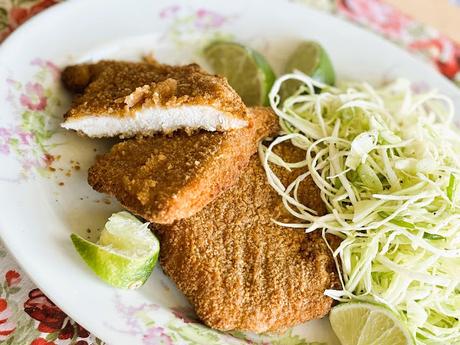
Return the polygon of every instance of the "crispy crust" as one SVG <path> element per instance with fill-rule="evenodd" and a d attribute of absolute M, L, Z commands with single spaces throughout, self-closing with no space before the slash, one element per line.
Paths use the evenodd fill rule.
<path fill-rule="evenodd" d="M 289 222 L 296 222 L 285 210 L 280 198 L 268 184 L 265 173 L 257 156 L 253 156 L 248 167 L 236 185 L 194 216 L 174 223 L 155 227 L 160 237 L 161 247 L 160 257 L 164 272 L 172 279 L 193 305 L 199 318 L 208 326 L 224 331 L 237 330 L 260 332 L 280 331 L 297 324 L 325 316 L 331 308 L 332 300 L 324 295 L 324 290 L 337 285 L 338 281 L 332 257 L 319 233 L 306 234 L 301 230 L 284 228 L 272 223 L 272 218 Z M 310 179 L 302 186 L 301 195 L 307 204 L 321 213 L 325 210 L 317 189 Z M 302 154 L 289 145 L 284 145 L 283 156 L 298 160 Z M 284 182 L 293 180 L 298 174 L 276 169 Z"/>
<path fill-rule="evenodd" d="M 121 118 L 131 116 L 141 109 L 153 107 L 177 107 L 185 105 L 195 105 L 210 106 L 222 112 L 233 118 L 246 121 L 248 119 L 246 108 L 238 94 L 231 88 L 226 79 L 220 76 L 208 74 L 196 64 L 191 64 L 183 66 L 173 66 L 150 62 L 103 61 L 93 64 L 85 64 L 69 66 L 63 70 L 62 77 L 63 84 L 71 91 L 81 93 L 76 96 L 70 109 L 64 115 L 65 122 L 88 116 L 111 116 Z"/>
<path fill-rule="evenodd" d="M 189 135 L 183 132 L 179 132 L 170 137 L 160 136 L 127 140 L 114 146 L 110 152 L 98 158 L 95 164 L 89 169 L 88 182 L 95 190 L 114 196 L 130 211 L 150 221 L 157 223 L 168 223 L 193 215 L 214 199 L 223 191 L 235 183 L 248 162 L 250 157 L 256 150 L 258 141 L 264 137 L 277 133 L 279 130 L 277 118 L 269 108 L 252 108 L 250 114 L 251 118 L 249 127 L 221 133 L 199 132 Z"/>

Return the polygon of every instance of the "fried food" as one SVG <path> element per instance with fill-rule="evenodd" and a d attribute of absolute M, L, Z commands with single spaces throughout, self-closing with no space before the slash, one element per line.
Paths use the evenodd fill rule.
<path fill-rule="evenodd" d="M 190 130 L 203 129 L 211 131 L 223 131 L 247 126 L 248 120 L 246 108 L 238 95 L 230 86 L 225 78 L 207 73 L 196 64 L 181 66 L 173 66 L 150 62 L 102 61 L 94 64 L 85 64 L 70 66 L 63 71 L 62 78 L 63 83 L 69 90 L 79 93 L 75 98 L 71 107 L 64 116 L 63 128 L 75 130 L 90 137 L 111 137 L 118 136 L 126 138 L 138 135 L 148 136 L 158 132 L 170 132 L 180 128 Z"/>
<path fill-rule="evenodd" d="M 306 234 L 301 230 L 282 227 L 275 224 L 272 219 L 288 222 L 296 222 L 284 207 L 280 197 L 270 186 L 259 158 L 255 154 L 237 184 L 194 216 L 171 224 L 154 226 L 160 237 L 161 248 L 160 257 L 164 272 L 172 279 L 194 307 L 197 315 L 207 326 L 224 331 L 236 330 L 260 332 L 279 331 L 303 322 L 325 316 L 331 308 L 332 299 L 324 295 L 325 290 L 337 286 L 338 280 L 333 259 L 319 232 Z M 326 209 L 312 180 L 304 180 L 299 191 L 299 197 L 308 206 L 322 214 Z M 289 144 L 278 145 L 279 151 L 275 151 L 288 161 L 298 161 L 304 158 L 305 153 Z M 273 168 L 283 183 L 291 182 L 299 175 L 299 171 L 290 172 L 281 168 Z"/>
<path fill-rule="evenodd" d="M 250 123 L 248 127 L 222 133 L 201 131 L 190 135 L 183 132 L 176 133 L 172 136 L 158 136 L 127 140 L 116 145 L 106 154 L 98 158 L 95 164 L 89 169 L 88 182 L 96 190 L 116 197 L 122 205 L 132 212 L 152 222 L 165 224 L 193 215 L 237 181 L 241 173 L 247 165 L 252 154 L 256 151 L 258 141 L 279 131 L 277 118 L 270 108 L 249 108 Z"/>

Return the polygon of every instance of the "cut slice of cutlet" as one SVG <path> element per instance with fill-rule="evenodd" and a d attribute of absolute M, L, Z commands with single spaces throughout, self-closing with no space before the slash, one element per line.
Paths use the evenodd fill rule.
<path fill-rule="evenodd" d="M 305 234 L 303 230 L 283 227 L 275 224 L 272 219 L 293 223 L 297 222 L 285 209 L 280 196 L 268 184 L 266 175 L 258 156 L 254 155 L 238 183 L 194 216 L 176 222 L 171 225 L 153 225 L 160 238 L 160 261 L 164 271 L 176 284 L 193 306 L 198 317 L 208 326 L 223 331 L 235 330 L 261 332 L 281 331 L 294 325 L 325 316 L 332 306 L 333 300 L 323 294 L 326 289 L 337 287 L 338 281 L 333 258 L 319 232 Z M 317 189 L 311 179 L 303 181 L 299 190 L 299 196 L 304 204 L 321 213 L 326 211 Z M 305 159 L 305 152 L 289 144 L 281 144 L 275 152 L 288 161 L 294 162 Z M 286 185 L 300 174 L 300 168 L 291 172 L 275 166 L 274 171 Z"/>
<path fill-rule="evenodd" d="M 257 151 L 257 144 L 263 138 L 279 132 L 278 119 L 270 108 L 249 108 L 249 127 L 237 129 L 222 133 L 201 131 L 190 135 L 180 131 L 171 136 L 159 136 L 131 139 L 115 145 L 110 152 L 99 157 L 94 165 L 89 169 L 88 182 L 95 190 L 114 196 L 124 207 L 147 220 L 157 223 L 168 223 L 193 215 L 214 199 L 222 192 L 235 183 L 246 167 L 252 154 Z"/>
<path fill-rule="evenodd" d="M 170 132 L 180 128 L 191 130 L 202 129 L 213 131 L 223 131 L 247 126 L 247 110 L 239 95 L 232 89 L 225 78 L 207 73 L 196 64 L 181 66 L 173 66 L 150 62 L 101 61 L 97 63 L 76 65 L 65 68 L 62 74 L 62 80 L 67 89 L 77 93 L 70 108 L 64 116 L 63 128 L 75 130 L 90 137 L 111 137 L 118 136 L 126 138 L 138 135 L 148 136 L 158 132 Z"/>

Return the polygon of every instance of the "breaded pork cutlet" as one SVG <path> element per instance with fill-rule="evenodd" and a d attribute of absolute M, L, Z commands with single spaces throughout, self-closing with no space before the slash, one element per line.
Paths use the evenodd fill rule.
<path fill-rule="evenodd" d="M 70 109 L 64 116 L 62 127 L 80 132 L 91 137 L 110 137 L 119 136 L 125 138 L 137 135 L 151 135 L 157 132 L 170 132 L 180 128 L 192 130 L 200 128 L 211 131 L 223 131 L 247 126 L 247 117 L 246 108 L 238 95 L 230 86 L 225 78 L 207 73 L 196 64 L 181 66 L 173 66 L 150 62 L 102 61 L 94 64 L 85 64 L 70 66 L 63 70 L 62 81 L 66 87 L 77 94 Z"/>
<path fill-rule="evenodd" d="M 248 163 L 251 156 L 256 151 L 258 141 L 267 136 L 277 133 L 279 129 L 277 118 L 270 108 L 249 108 L 249 127 L 237 129 L 222 133 L 202 131 L 189 135 L 181 131 L 170 137 L 165 136 L 131 139 L 117 144 L 106 154 L 99 157 L 94 165 L 89 169 L 88 182 L 96 190 L 116 197 L 124 207 L 136 214 L 152 222 L 165 224 L 193 215 L 229 187 L 234 184 Z"/>
<path fill-rule="evenodd" d="M 160 258 L 164 272 L 172 279 L 194 307 L 197 315 L 207 326 L 224 331 L 237 330 L 260 332 L 280 331 L 297 324 L 325 316 L 331 308 L 332 300 L 324 295 L 325 290 L 337 286 L 338 280 L 333 259 L 319 232 L 306 234 L 301 230 L 282 227 L 275 224 L 272 219 L 295 223 L 292 216 L 288 215 L 279 196 L 270 186 L 259 158 L 255 154 L 237 184 L 194 216 L 168 225 L 155 225 L 161 242 Z M 298 193 L 305 204 L 322 214 L 325 210 L 316 187 L 311 180 L 303 181 Z M 288 144 L 284 144 L 278 152 L 287 161 L 297 161 L 304 158 L 305 153 Z M 300 172 L 289 172 L 281 168 L 273 168 L 284 184 L 293 180 Z"/>

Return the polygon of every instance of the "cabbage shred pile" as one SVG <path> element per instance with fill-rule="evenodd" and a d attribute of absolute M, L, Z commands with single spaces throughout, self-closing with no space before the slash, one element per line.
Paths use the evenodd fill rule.
<path fill-rule="evenodd" d="M 408 80 L 400 80 L 375 88 L 366 83 L 345 83 L 336 87 L 327 86 L 299 73 L 284 75 L 276 81 L 269 96 L 271 106 L 279 117 L 283 133 L 273 141 L 262 143 L 259 152 L 270 184 L 282 197 L 285 208 L 301 222 L 290 224 L 275 222 L 286 227 L 304 228 L 307 233 L 321 228 L 325 241 L 327 232 L 343 239 L 340 245 L 333 253 L 337 265 L 342 286 L 341 290 L 326 290 L 327 295 L 341 302 L 362 301 L 383 304 L 400 316 L 418 344 L 460 344 L 460 187 L 460 137 L 453 123 L 454 107 L 449 98 L 436 92 L 414 92 Z M 319 189 L 329 212 L 321 217 L 296 199 L 300 181 L 311 177 Z M 305 151 L 305 160 L 293 163 L 285 162 L 273 152 L 273 147 L 287 140 Z M 290 185 L 283 185 L 271 168 L 272 163 L 291 169 L 303 169 L 304 173 Z M 281 102 L 278 92 L 284 81 L 294 79 L 300 81 L 302 85 L 296 93 Z"/>

